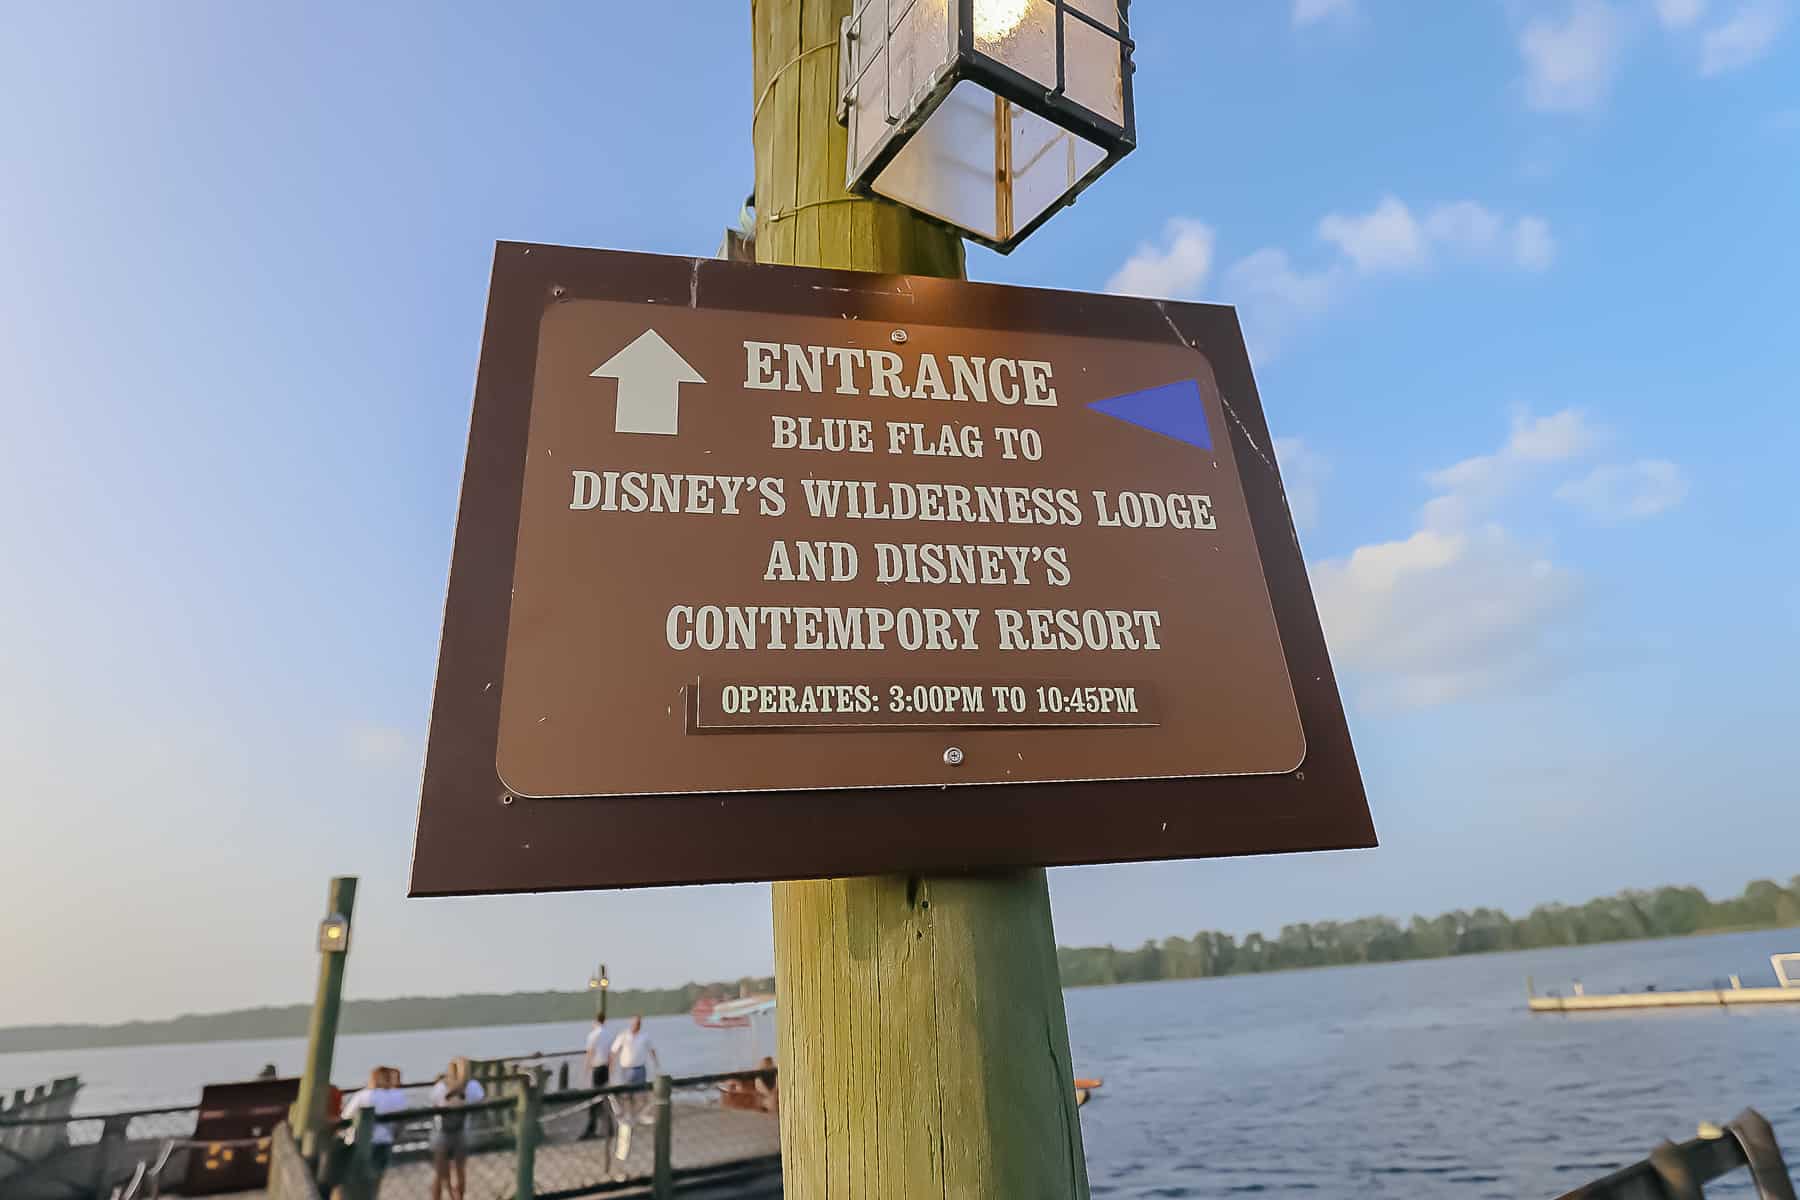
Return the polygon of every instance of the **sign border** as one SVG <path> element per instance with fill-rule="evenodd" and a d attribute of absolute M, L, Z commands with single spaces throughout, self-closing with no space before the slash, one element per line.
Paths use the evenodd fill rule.
<path fill-rule="evenodd" d="M 501 241 L 496 245 L 447 593 L 409 895 L 468 895 L 854 875 L 898 871 L 961 871 L 1374 847 L 1378 840 L 1234 308 L 898 275 L 768 265 Z M 1305 759 L 1290 774 L 984 785 L 975 804 L 969 787 L 897 787 L 530 799 L 509 794 L 496 773 L 498 722 L 539 325 L 547 307 L 574 299 L 857 319 L 899 325 L 922 319 L 986 329 L 1181 343 L 1207 357 L 1229 419 L 1221 437 L 1235 458 L 1304 735 Z"/>

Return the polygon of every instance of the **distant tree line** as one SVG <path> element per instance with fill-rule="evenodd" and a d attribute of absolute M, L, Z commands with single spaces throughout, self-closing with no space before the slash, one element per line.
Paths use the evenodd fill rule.
<path fill-rule="evenodd" d="M 1432 918 L 1416 916 L 1404 926 L 1387 916 L 1287 925 L 1273 939 L 1255 932 L 1240 940 L 1211 930 L 1122 950 L 1111 946 L 1058 948 L 1059 966 L 1065 987 L 1268 972 L 1296 968 L 1423 959 L 1485 952 L 1800 925 L 1800 875 L 1783 887 L 1765 879 L 1750 883 L 1740 897 L 1714 902 L 1696 887 L 1667 887 L 1649 891 L 1628 891 L 1575 906 L 1547 903 L 1516 920 L 1495 909 L 1459 910 Z M 574 1049 L 595 1010 L 595 994 L 586 990 L 354 1000 L 345 1003 L 339 1029 L 346 1034 L 535 1023 L 566 1023 L 566 1034 L 546 1031 L 543 1053 Z M 110 1025 L 62 1024 L 0 1029 L 0 1053 L 208 1041 L 303 1037 L 310 1008 L 291 1005 Z M 643 990 L 615 989 L 609 994 L 609 1016 L 684 1014 L 701 998 L 773 991 L 773 979 L 762 977 Z"/>
<path fill-rule="evenodd" d="M 1518 920 L 1497 909 L 1458 910 L 1434 917 L 1414 916 L 1405 926 L 1386 916 L 1286 925 L 1275 938 L 1254 932 L 1242 939 L 1209 930 L 1123 950 L 1113 947 L 1058 947 L 1059 969 L 1065 987 L 1268 972 L 1296 968 L 1427 959 L 1456 955 L 1800 925 L 1800 876 L 1793 877 L 1785 888 L 1769 880 L 1754 880 L 1739 897 L 1714 902 L 1696 887 L 1666 887 L 1648 891 L 1629 890 L 1580 905 L 1544 904 Z"/>
<path fill-rule="evenodd" d="M 547 1044 L 532 1049 L 548 1053 L 579 1048 L 597 1004 L 593 991 L 529 992 L 346 1001 L 340 1017 L 340 1034 L 557 1022 L 568 1024 L 561 1037 L 547 1031 Z M 306 1036 L 310 1005 L 289 1005 L 109 1025 L 63 1024 L 0 1029 L 0 1053 L 63 1049 L 297 1037 Z M 686 1014 L 701 997 L 735 997 L 742 991 L 772 993 L 774 979 L 749 977 L 729 982 L 691 983 L 668 989 L 612 989 L 608 999 L 608 1019 L 641 1015 Z"/>

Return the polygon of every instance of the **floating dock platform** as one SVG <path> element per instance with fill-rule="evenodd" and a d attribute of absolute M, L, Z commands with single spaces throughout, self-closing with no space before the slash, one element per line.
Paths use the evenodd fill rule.
<path fill-rule="evenodd" d="M 1770 957 L 1778 984 L 1773 987 L 1743 987 L 1737 975 L 1731 977 L 1729 986 L 1700 990 L 1659 991 L 1654 990 L 1626 993 L 1586 994 L 1578 982 L 1572 995 L 1537 995 L 1531 980 L 1527 980 L 1529 1011 L 1537 1012 L 1611 1011 L 1633 1009 L 1800 1004 L 1800 979 L 1790 977 L 1790 971 L 1800 966 L 1800 954 L 1779 954 Z"/>

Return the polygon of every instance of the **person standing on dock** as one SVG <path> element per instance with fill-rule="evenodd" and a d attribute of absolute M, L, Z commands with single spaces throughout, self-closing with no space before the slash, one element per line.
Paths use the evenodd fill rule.
<path fill-rule="evenodd" d="M 604 1015 L 597 1013 L 586 1039 L 585 1063 L 590 1075 L 590 1086 L 597 1089 L 608 1085 L 610 1078 L 610 1064 L 611 1047 L 607 1037 Z M 611 1133 L 612 1115 L 605 1098 L 596 1097 L 589 1103 L 586 1129 L 580 1137 L 587 1139 L 595 1137 L 604 1108 L 609 1138 Z"/>
<path fill-rule="evenodd" d="M 389 1067 L 375 1067 L 370 1073 L 368 1086 L 349 1097 L 345 1102 L 340 1114 L 343 1120 L 353 1120 L 358 1109 L 372 1108 L 377 1118 L 406 1108 L 406 1097 L 400 1086 L 400 1071 Z M 369 1181 L 367 1197 L 374 1200 L 393 1151 L 395 1132 L 394 1124 L 377 1120 L 371 1135 L 371 1159 L 372 1177 Z"/>
<path fill-rule="evenodd" d="M 463 1106 L 483 1102 L 486 1093 L 479 1082 L 471 1078 L 469 1059 L 460 1056 L 451 1060 L 444 1075 L 437 1080 L 430 1094 L 430 1107 L 441 1110 L 436 1118 L 431 1141 L 434 1165 L 432 1200 L 443 1200 L 443 1193 L 447 1188 L 451 1200 L 464 1200 L 466 1193 L 466 1163 L 467 1157 L 466 1114 L 454 1110 Z"/>
<path fill-rule="evenodd" d="M 633 1016 L 629 1029 L 619 1034 L 611 1046 L 610 1060 L 616 1060 L 620 1071 L 620 1083 L 641 1084 L 647 1082 L 649 1066 L 654 1064 L 660 1074 L 660 1058 L 649 1035 L 643 1031 L 642 1014 Z M 633 1107 L 639 1124 L 649 1124 L 655 1119 L 648 1109 L 648 1092 L 640 1092 L 633 1095 Z"/>

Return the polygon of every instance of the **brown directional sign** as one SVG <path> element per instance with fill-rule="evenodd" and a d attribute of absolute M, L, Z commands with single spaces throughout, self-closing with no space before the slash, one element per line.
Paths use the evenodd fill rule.
<path fill-rule="evenodd" d="M 1375 835 L 1235 315 L 1226 308 L 875 275 L 502 243 L 497 252 L 451 576 L 414 865 L 414 894 L 448 894 L 1179 857 L 1373 845 Z"/>

